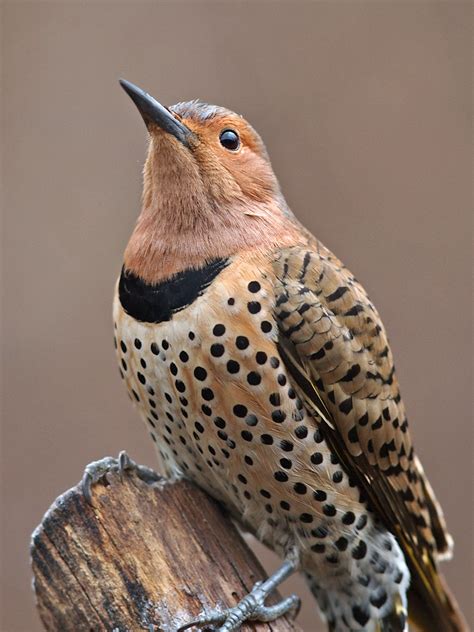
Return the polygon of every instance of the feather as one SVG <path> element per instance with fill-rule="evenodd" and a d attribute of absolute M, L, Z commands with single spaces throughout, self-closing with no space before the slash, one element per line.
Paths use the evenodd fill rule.
<path fill-rule="evenodd" d="M 312 412 L 327 442 L 366 494 L 370 505 L 399 541 L 411 572 L 412 582 L 409 594 L 409 615 L 422 631 L 438 629 L 454 632 L 468 630 L 462 616 L 437 569 L 437 554 L 444 554 L 450 540 L 441 511 L 412 447 L 391 353 L 381 320 L 363 289 L 340 263 L 319 244 L 317 249 L 294 247 L 279 251 L 274 266 L 277 278 L 275 315 L 279 328 L 279 348 L 281 356 L 308 408 Z"/>

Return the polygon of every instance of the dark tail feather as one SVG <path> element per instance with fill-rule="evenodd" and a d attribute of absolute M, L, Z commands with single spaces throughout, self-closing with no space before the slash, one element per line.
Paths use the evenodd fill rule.
<path fill-rule="evenodd" d="M 430 585 L 426 585 L 415 578 L 408 592 L 408 611 L 410 624 L 419 632 L 470 632 L 467 623 L 454 597 L 442 576 L 436 572 L 431 578 Z"/>
<path fill-rule="evenodd" d="M 403 632 L 406 628 L 407 617 L 405 609 L 401 606 L 401 599 L 400 602 L 395 604 L 394 609 L 379 622 L 379 627 L 377 628 L 377 632 Z"/>

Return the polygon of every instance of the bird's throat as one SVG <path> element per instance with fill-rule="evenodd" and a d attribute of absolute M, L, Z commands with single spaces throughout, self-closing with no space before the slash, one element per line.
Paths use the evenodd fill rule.
<path fill-rule="evenodd" d="M 124 268 L 148 284 L 154 284 L 164 281 L 185 270 L 202 268 L 216 259 L 226 259 L 238 252 L 247 251 L 269 252 L 277 248 L 293 245 L 301 241 L 301 233 L 295 223 L 278 210 L 234 204 L 226 208 L 222 207 L 209 212 L 201 209 L 177 209 L 174 214 L 167 211 L 143 209 L 125 252 L 124 261 Z M 181 219 L 182 214 L 187 214 L 186 220 Z"/>

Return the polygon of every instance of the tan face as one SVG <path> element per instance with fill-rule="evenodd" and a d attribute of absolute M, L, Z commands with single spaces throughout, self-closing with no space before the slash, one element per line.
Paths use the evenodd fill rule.
<path fill-rule="evenodd" d="M 125 267 L 150 284 L 190 267 L 199 267 L 217 257 L 227 257 L 244 250 L 269 251 L 280 245 L 296 243 L 299 233 L 282 196 L 262 140 L 252 127 L 240 116 L 223 108 L 196 102 L 180 103 L 168 109 L 137 87 L 125 82 L 124 88 L 135 102 L 148 128 L 150 141 L 144 172 L 144 185 L 142 209 L 124 255 Z"/>
<path fill-rule="evenodd" d="M 177 118 L 196 135 L 190 149 L 183 147 L 182 150 L 189 152 L 197 167 L 205 188 L 206 193 L 215 204 L 229 203 L 233 201 L 260 202 L 269 201 L 279 189 L 264 144 L 253 128 L 240 116 L 222 108 L 214 108 L 200 104 L 179 104 L 171 109 Z M 164 134 L 160 129 L 155 133 Z"/>

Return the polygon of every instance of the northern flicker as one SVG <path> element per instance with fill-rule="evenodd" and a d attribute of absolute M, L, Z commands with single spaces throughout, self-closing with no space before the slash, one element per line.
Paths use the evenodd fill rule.
<path fill-rule="evenodd" d="M 438 570 L 438 560 L 451 555 L 451 542 L 441 510 L 413 448 L 386 332 L 374 305 L 352 273 L 297 220 L 285 202 L 262 140 L 245 119 L 226 109 L 194 101 L 167 108 L 130 82 L 120 81 L 146 122 L 150 141 L 144 172 L 142 209 L 126 250 L 114 301 L 115 340 L 121 375 L 155 445 L 163 470 L 169 477 L 188 477 L 221 502 L 238 523 L 279 554 L 284 561 L 282 569 L 230 611 L 206 613 L 189 626 L 214 622 L 222 632 L 237 629 L 246 618 L 270 619 L 296 605 L 292 596 L 277 607 L 264 607 L 268 593 L 292 572 L 303 571 L 330 631 L 402 632 L 408 630 L 408 615 L 421 631 L 453 632 L 468 629 Z"/>

